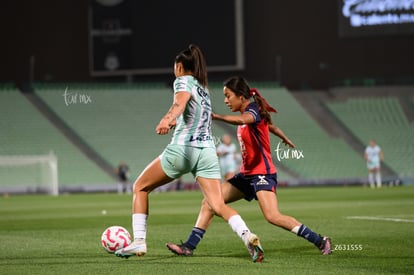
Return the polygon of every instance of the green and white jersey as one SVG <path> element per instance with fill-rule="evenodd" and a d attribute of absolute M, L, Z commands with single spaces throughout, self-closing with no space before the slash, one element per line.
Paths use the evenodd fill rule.
<path fill-rule="evenodd" d="M 191 97 L 186 106 L 184 111 L 176 120 L 176 127 L 171 142 L 173 144 L 183 145 L 197 147 L 215 147 L 211 130 L 211 117 L 212 109 L 209 92 L 207 88 L 202 87 L 194 77 L 189 75 L 176 78 L 173 85 L 174 87 L 174 95 L 178 92 L 186 92 L 191 94 Z"/>

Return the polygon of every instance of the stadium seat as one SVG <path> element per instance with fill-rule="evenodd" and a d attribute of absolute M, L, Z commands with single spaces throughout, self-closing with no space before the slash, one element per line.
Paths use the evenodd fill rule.
<path fill-rule="evenodd" d="M 25 97 L 20 91 L 13 87 L 9 86 L 3 86 L 0 90 L 0 127 L 3 133 L 0 137 L 0 155 L 43 155 L 53 151 L 58 159 L 58 176 L 60 185 L 81 185 L 86 183 L 91 184 L 112 183 L 113 179 L 99 168 L 95 163 L 91 161 L 83 154 L 36 109 Z M 27 174 L 32 174 L 34 178 L 42 176 L 32 168 L 24 167 L 18 167 L 14 170 L 9 167 L 0 167 L 0 186 L 11 186 L 19 184 L 23 181 L 27 181 Z"/>
<path fill-rule="evenodd" d="M 350 98 L 344 101 L 327 103 L 327 106 L 338 118 L 363 144 L 367 144 L 371 137 L 375 139 L 384 152 L 384 161 L 390 167 L 401 177 L 414 176 L 413 168 L 414 154 L 414 125 L 408 121 L 397 97 L 387 96 L 389 97 Z"/>

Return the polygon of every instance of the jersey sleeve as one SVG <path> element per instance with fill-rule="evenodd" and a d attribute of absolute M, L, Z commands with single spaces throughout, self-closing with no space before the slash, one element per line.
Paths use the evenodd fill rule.
<path fill-rule="evenodd" d="M 256 103 L 252 102 L 247 107 L 245 111 L 245 113 L 250 113 L 253 117 L 256 123 L 259 123 L 261 121 L 261 117 L 260 114 L 259 109 Z"/>
<path fill-rule="evenodd" d="M 191 93 L 192 88 L 193 84 L 188 78 L 183 77 L 179 77 L 177 78 L 176 78 L 173 85 L 174 89 L 174 94 L 176 94 L 178 92 L 186 92 Z"/>

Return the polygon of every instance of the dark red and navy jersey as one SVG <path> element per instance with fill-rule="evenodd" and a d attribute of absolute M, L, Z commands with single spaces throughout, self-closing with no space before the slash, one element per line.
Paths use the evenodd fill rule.
<path fill-rule="evenodd" d="M 242 164 L 240 170 L 240 172 L 246 175 L 265 174 L 272 174 L 276 173 L 276 168 L 272 161 L 270 146 L 270 139 L 268 125 L 266 121 L 262 119 L 259 112 L 259 108 L 255 102 L 251 102 L 248 106 L 245 111 L 253 116 L 256 122 L 249 124 L 239 125 L 237 131 L 238 140 L 239 140 L 242 157 Z"/>

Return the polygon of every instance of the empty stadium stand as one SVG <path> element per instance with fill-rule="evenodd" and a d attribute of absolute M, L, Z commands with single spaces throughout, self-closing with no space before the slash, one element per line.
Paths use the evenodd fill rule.
<path fill-rule="evenodd" d="M 327 103 L 328 108 L 332 111 L 345 126 L 350 131 L 359 139 L 361 143 L 367 144 L 370 139 L 374 138 L 380 146 L 384 152 L 384 162 L 396 172 L 399 177 L 406 181 L 414 177 L 414 171 L 413 167 L 414 159 L 414 124 L 408 120 L 406 114 L 402 108 L 398 94 L 392 95 L 379 95 L 375 97 L 365 94 L 365 97 L 360 95 L 356 96 L 351 96 L 344 100 Z"/>
<path fill-rule="evenodd" d="M 123 160 L 130 166 L 131 180 L 137 177 L 149 162 L 160 154 L 165 146 L 170 142 L 171 135 L 160 136 L 155 133 L 155 127 L 172 102 L 172 89 L 163 83 L 113 83 L 105 84 L 63 83 L 45 84 L 33 84 L 31 93 L 23 93 L 9 83 L 0 85 L 1 128 L 3 133 L 0 137 L 0 155 L 15 155 L 46 154 L 52 150 L 58 157 L 60 186 L 69 190 L 111 190 L 116 180 L 112 170 Z M 414 178 L 412 165 L 414 156 L 412 107 L 414 103 L 412 94 L 408 93 L 392 97 L 388 93 L 380 93 L 382 97 L 373 97 L 370 92 L 361 97 L 361 93 L 337 91 L 319 93 L 310 91 L 302 95 L 292 93 L 274 83 L 260 83 L 252 83 L 279 113 L 272 115 L 275 124 L 281 128 L 296 145 L 295 149 L 286 148 L 276 136 L 271 137 L 273 159 L 278 169 L 278 177 L 281 184 L 350 184 L 366 182 L 367 172 L 361 150 L 370 138 L 374 137 L 385 152 L 385 165 L 401 179 Z M 210 90 L 214 113 L 231 114 L 225 103 L 221 83 L 211 83 Z M 236 144 L 236 126 L 213 121 L 213 134 L 217 143 L 223 134 L 231 134 Z M 0 167 L 0 187 L 16 184 L 22 179 Z M 311 105 L 310 96 L 324 108 L 312 114 L 306 104 Z M 193 177 L 189 174 L 182 179 L 186 183 L 194 183 Z"/>
<path fill-rule="evenodd" d="M 57 129 L 31 104 L 19 90 L 11 86 L 3 86 L 0 90 L 0 127 L 1 131 L 0 140 L 0 155 L 37 155 L 48 154 L 51 150 L 58 156 L 58 176 L 60 184 L 64 185 L 81 186 L 87 184 L 98 184 L 115 182 L 112 178 L 98 167 L 94 162 L 90 160 Z M 11 187 L 12 190 L 22 181 L 24 173 L 33 173 L 34 178 L 36 175 L 32 168 L 14 170 L 3 166 L 0 170 L 0 188 Z"/>
<path fill-rule="evenodd" d="M 150 87 L 130 84 L 106 84 L 87 85 L 73 84 L 35 85 L 35 94 L 47 104 L 52 111 L 94 151 L 102 158 L 115 168 L 120 161 L 124 161 L 130 166 L 131 178 L 135 178 L 145 167 L 148 163 L 158 155 L 169 141 L 170 135 L 160 136 L 155 133 L 155 127 L 162 116 L 171 105 L 172 101 L 172 93 L 167 87 L 156 85 Z"/>

